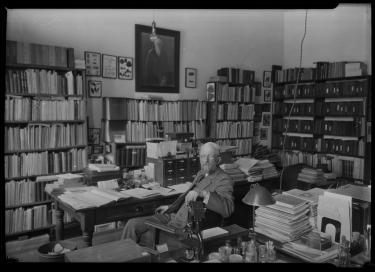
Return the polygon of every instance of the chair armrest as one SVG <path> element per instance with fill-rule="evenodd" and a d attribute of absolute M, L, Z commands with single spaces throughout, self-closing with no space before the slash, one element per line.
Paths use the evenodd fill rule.
<path fill-rule="evenodd" d="M 145 224 L 152 227 L 172 234 L 176 234 L 177 232 L 176 228 L 169 226 L 163 223 L 154 221 L 150 219 L 146 220 L 145 219 Z"/>

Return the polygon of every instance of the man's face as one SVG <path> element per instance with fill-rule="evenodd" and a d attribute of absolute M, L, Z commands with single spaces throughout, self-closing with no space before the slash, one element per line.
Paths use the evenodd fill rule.
<path fill-rule="evenodd" d="M 201 169 L 206 173 L 211 173 L 216 169 L 217 165 L 216 166 L 215 156 L 211 153 L 206 150 L 202 150 L 200 153 L 200 159 Z"/>

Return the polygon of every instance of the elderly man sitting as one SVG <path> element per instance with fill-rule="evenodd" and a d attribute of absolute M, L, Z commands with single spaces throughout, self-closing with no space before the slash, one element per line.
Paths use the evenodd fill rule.
<path fill-rule="evenodd" d="M 234 210 L 233 194 L 233 185 L 230 177 L 222 171 L 219 165 L 219 146 L 211 141 L 201 146 L 200 153 L 200 159 L 201 169 L 198 173 L 191 186 L 184 194 L 180 195 L 176 201 L 169 206 L 160 206 L 155 211 L 156 215 L 134 218 L 129 220 L 125 226 L 122 235 L 122 239 L 130 238 L 136 242 L 146 245 L 151 245 L 152 234 L 149 226 L 145 224 L 145 220 L 152 218 L 152 220 L 157 220 L 161 222 L 181 229 L 186 226 L 188 214 L 188 208 L 187 204 L 191 201 L 195 201 L 198 197 L 202 197 L 207 209 L 205 217 L 201 224 L 201 229 L 205 229 L 217 226 L 221 224 L 223 218 L 229 217 Z"/>

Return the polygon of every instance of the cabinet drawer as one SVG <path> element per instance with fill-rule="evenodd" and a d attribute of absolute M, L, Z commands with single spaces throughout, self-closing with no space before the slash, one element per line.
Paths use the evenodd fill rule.
<path fill-rule="evenodd" d="M 187 159 L 177 159 L 176 162 L 176 167 L 179 168 L 186 168 L 187 166 Z"/>
<path fill-rule="evenodd" d="M 165 160 L 164 163 L 164 170 L 166 171 L 171 170 L 175 171 L 176 165 L 174 160 Z"/>
<path fill-rule="evenodd" d="M 176 171 L 176 177 L 186 176 L 187 172 L 187 169 L 185 168 L 178 168 Z"/>
<path fill-rule="evenodd" d="M 176 172 L 173 170 L 167 170 L 164 175 L 164 179 L 174 179 L 176 176 Z"/>
<path fill-rule="evenodd" d="M 179 177 L 177 177 L 176 180 L 176 184 L 183 183 L 187 181 L 189 181 L 187 177 L 183 176 Z"/>

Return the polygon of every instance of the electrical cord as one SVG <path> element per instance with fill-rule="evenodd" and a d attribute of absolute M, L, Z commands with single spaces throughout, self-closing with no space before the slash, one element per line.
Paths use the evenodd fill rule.
<path fill-rule="evenodd" d="M 280 175 L 280 187 L 279 189 L 281 193 L 282 187 L 282 179 L 285 167 L 284 168 L 285 150 L 285 144 L 288 134 L 289 123 L 292 111 L 296 102 L 296 95 L 299 82 L 301 69 L 303 52 L 303 43 L 306 36 L 307 22 L 307 14 L 308 10 L 306 10 L 305 18 L 305 22 L 303 38 L 302 37 L 300 48 L 300 59 L 299 66 L 296 83 L 295 86 L 292 106 L 289 112 L 286 126 L 285 135 L 283 142 L 282 157 L 282 167 Z"/>

